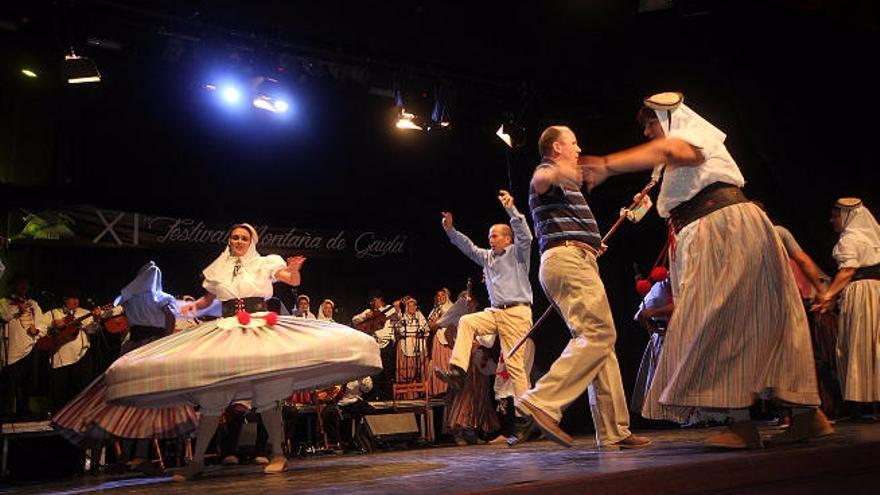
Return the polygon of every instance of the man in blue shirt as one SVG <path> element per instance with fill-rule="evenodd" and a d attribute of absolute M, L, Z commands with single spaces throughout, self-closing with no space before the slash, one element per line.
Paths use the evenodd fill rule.
<path fill-rule="evenodd" d="M 532 322 L 531 306 L 533 299 L 529 276 L 532 235 L 525 218 L 516 208 L 512 197 L 507 191 L 501 190 L 499 196 L 499 201 L 510 217 L 510 225 L 498 224 L 491 226 L 488 236 L 490 249 L 479 248 L 466 236 L 454 228 L 452 213 L 443 212 L 442 224 L 451 242 L 468 257 L 483 268 L 491 306 L 483 311 L 463 316 L 460 320 L 448 371 L 435 369 L 437 376 L 455 389 L 461 389 L 468 369 L 474 337 L 494 334 L 499 336 L 502 351 L 505 355 L 530 329 Z M 518 352 L 506 364 L 518 397 L 530 387 L 529 370 L 525 369 L 524 360 L 525 352 Z M 533 345 L 530 340 L 526 345 Z"/>

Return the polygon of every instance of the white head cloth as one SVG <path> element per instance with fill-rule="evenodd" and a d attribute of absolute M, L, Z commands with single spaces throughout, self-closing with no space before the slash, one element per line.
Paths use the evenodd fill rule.
<path fill-rule="evenodd" d="M 317 319 L 321 321 L 329 321 L 333 320 L 332 313 L 330 317 L 325 316 L 324 313 L 323 308 L 326 303 L 330 303 L 335 310 L 335 303 L 329 299 L 324 299 L 321 303 L 317 311 Z"/>
<path fill-rule="evenodd" d="M 663 93 L 645 100 L 646 106 L 653 109 L 667 138 L 675 138 L 680 139 L 699 149 L 705 160 L 702 164 L 695 166 L 679 166 L 667 164 L 657 204 L 658 215 L 665 218 L 669 216 L 669 211 L 683 202 L 689 200 L 701 190 L 714 182 L 722 182 L 742 187 L 746 182 L 734 160 L 725 147 L 726 134 L 703 118 L 681 101 L 669 109 L 659 109 L 651 104 L 651 100 Z"/>
<path fill-rule="evenodd" d="M 874 265 L 880 263 L 880 226 L 870 211 L 859 201 L 853 206 L 848 206 L 841 200 L 835 206 L 840 210 L 841 218 L 844 229 L 833 251 L 833 255 L 840 268 L 855 268 Z"/>
<path fill-rule="evenodd" d="M 666 136 L 680 138 L 699 148 L 708 148 L 717 143 L 724 143 L 727 135 L 707 121 L 685 104 L 681 103 L 676 110 L 654 110 Z"/>
<path fill-rule="evenodd" d="M 152 260 L 140 269 L 137 276 L 127 285 L 121 290 L 120 294 L 114 301 L 114 305 L 119 305 L 142 293 L 148 293 L 152 294 L 152 300 L 157 303 L 168 304 L 174 301 L 174 297 L 163 291 L 161 270 Z"/>
<path fill-rule="evenodd" d="M 273 293 L 272 286 L 274 279 L 274 273 L 285 266 L 284 262 L 277 254 L 264 257 L 257 252 L 258 235 L 254 227 L 246 223 L 233 226 L 230 233 L 237 228 L 243 228 L 249 231 L 251 235 L 251 242 L 243 256 L 239 257 L 234 256 L 228 243 L 221 254 L 202 272 L 204 277 L 203 287 L 222 300 L 250 297 L 271 297 Z M 236 274 L 236 268 L 237 262 L 241 263 Z"/>

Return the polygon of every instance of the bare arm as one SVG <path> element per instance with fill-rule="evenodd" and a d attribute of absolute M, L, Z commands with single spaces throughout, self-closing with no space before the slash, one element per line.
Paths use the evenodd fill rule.
<path fill-rule="evenodd" d="M 821 280 L 818 267 L 808 255 L 803 250 L 792 254 L 791 257 L 799 267 L 819 294 L 824 292 L 828 289 Z"/>
<path fill-rule="evenodd" d="M 586 181 L 589 188 L 595 187 L 611 176 L 653 169 L 655 165 L 662 163 L 669 165 L 686 166 L 698 166 L 704 162 L 705 158 L 700 149 L 679 138 L 660 138 L 628 149 L 601 157 L 583 157 L 579 162 L 584 168 Z"/>
<path fill-rule="evenodd" d="M 851 280 L 857 269 L 851 267 L 849 268 L 841 268 L 836 275 L 827 291 L 818 295 L 811 307 L 811 311 L 818 311 L 823 314 L 832 308 L 834 298 Z"/>
<path fill-rule="evenodd" d="M 195 301 L 182 305 L 179 310 L 182 315 L 194 314 L 198 310 L 206 308 L 212 304 L 216 298 L 214 294 L 207 291 L 205 294 Z"/>
<path fill-rule="evenodd" d="M 300 270 L 306 259 L 304 256 L 295 256 L 287 258 L 287 267 L 279 270 L 275 274 L 275 279 L 293 286 L 299 286 L 301 282 Z"/>
<path fill-rule="evenodd" d="M 539 165 L 533 174 L 531 185 L 538 194 L 544 194 L 552 187 L 558 185 L 563 181 L 568 181 L 574 184 L 579 184 L 586 181 L 581 168 L 559 164 L 555 166 L 547 165 Z"/>
<path fill-rule="evenodd" d="M 533 174 L 531 184 L 536 193 L 540 194 L 544 194 L 552 187 L 558 183 L 559 175 L 556 167 L 538 167 Z"/>

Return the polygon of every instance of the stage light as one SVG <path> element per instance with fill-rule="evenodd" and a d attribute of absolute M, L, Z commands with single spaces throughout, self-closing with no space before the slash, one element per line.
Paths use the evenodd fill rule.
<path fill-rule="evenodd" d="M 65 55 L 63 63 L 63 73 L 66 79 L 69 84 L 76 84 L 101 81 L 101 75 L 93 61 L 87 57 L 81 56 L 77 56 L 72 47 L 69 53 Z"/>
<path fill-rule="evenodd" d="M 513 142 L 511 137 L 509 133 L 504 132 L 504 124 L 501 124 L 495 134 L 509 147 L 512 148 L 513 146 Z"/>
<path fill-rule="evenodd" d="M 510 148 L 522 148 L 526 143 L 526 131 L 524 127 L 511 122 L 507 122 L 500 125 L 495 134 L 500 139 Z"/>
<path fill-rule="evenodd" d="M 229 85 L 227 85 L 223 87 L 222 86 L 220 94 L 224 102 L 234 105 L 234 104 L 238 103 L 241 98 L 241 93 L 237 87 Z"/>
<path fill-rule="evenodd" d="M 451 127 L 451 122 L 449 117 L 453 99 L 455 94 L 453 90 L 448 87 L 442 86 L 438 86 L 435 90 L 435 98 L 433 108 L 431 112 L 431 123 L 427 130 L 440 129 L 447 129 Z"/>
<path fill-rule="evenodd" d="M 289 105 L 285 100 L 272 100 L 272 98 L 265 96 L 258 96 L 252 100 L 253 107 L 275 113 L 283 113 L 288 111 Z"/>
<path fill-rule="evenodd" d="M 38 77 L 37 73 L 28 68 L 24 68 L 20 70 L 22 74 L 30 78 L 36 78 Z"/>
<path fill-rule="evenodd" d="M 396 125 L 397 128 L 402 129 L 419 130 L 423 130 L 423 126 L 420 126 L 415 122 L 416 118 L 414 114 L 406 112 L 406 110 L 401 107 L 400 115 Z"/>
<path fill-rule="evenodd" d="M 285 113 L 290 109 L 289 97 L 286 90 L 277 80 L 270 77 L 260 77 L 255 80 L 254 89 L 255 96 L 252 101 L 254 107 L 263 110 L 278 114 Z"/>

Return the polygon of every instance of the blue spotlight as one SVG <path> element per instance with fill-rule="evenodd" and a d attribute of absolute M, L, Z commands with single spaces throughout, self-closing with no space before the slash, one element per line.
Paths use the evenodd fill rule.
<path fill-rule="evenodd" d="M 241 91 L 236 87 L 231 85 L 227 85 L 222 87 L 220 93 L 223 100 L 227 103 L 233 105 L 237 103 L 241 100 Z"/>

